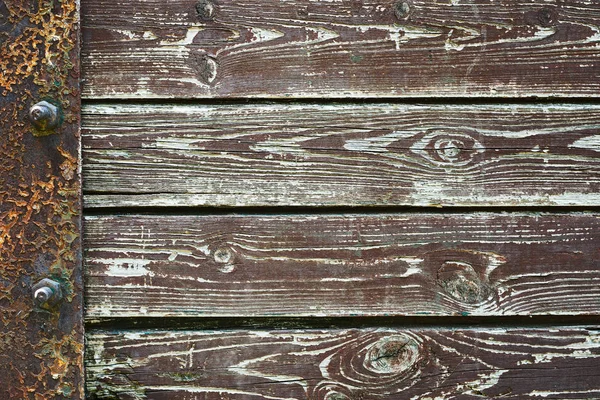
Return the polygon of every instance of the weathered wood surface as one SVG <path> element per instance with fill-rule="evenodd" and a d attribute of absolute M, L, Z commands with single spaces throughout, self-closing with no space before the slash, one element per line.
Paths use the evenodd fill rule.
<path fill-rule="evenodd" d="M 320 399 L 327 400 L 376 399 L 593 399 L 600 398 L 600 330 L 568 327 L 551 329 L 389 329 L 298 331 L 250 331 L 110 332 L 94 331 L 89 334 L 86 360 L 88 377 L 87 387 L 92 399 L 295 399 Z"/>
<path fill-rule="evenodd" d="M 480 96 L 599 96 L 600 90 L 598 48 L 600 41 L 600 5 L 597 1 L 555 0 L 471 0 L 434 1 L 426 0 L 351 0 L 329 1 L 299 0 L 222 1 L 202 0 L 96 0 L 83 2 L 85 94 L 86 98 L 209 97 L 283 97 Z"/>
<path fill-rule="evenodd" d="M 351 205 L 479 206 L 600 205 L 600 107 L 588 105 L 438 105 L 416 106 L 384 104 L 328 105 L 252 105 L 192 106 L 176 105 L 87 105 L 83 111 L 85 207 L 142 206 L 328 206 Z"/>
<path fill-rule="evenodd" d="M 212 316 L 360 316 L 413 315 L 532 315 L 552 314 L 600 315 L 600 217 L 596 214 L 556 214 L 526 215 L 477 213 L 452 215 L 420 214 L 411 215 L 271 216 L 92 216 L 86 217 L 86 282 L 87 318 L 117 317 Z"/>

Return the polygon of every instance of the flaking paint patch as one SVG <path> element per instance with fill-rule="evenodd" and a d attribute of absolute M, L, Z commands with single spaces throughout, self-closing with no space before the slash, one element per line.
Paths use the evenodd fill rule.
<path fill-rule="evenodd" d="M 114 277 L 126 277 L 149 276 L 154 276 L 154 273 L 146 268 L 144 268 L 152 262 L 149 260 L 122 258 L 116 258 L 114 259 L 99 259 L 97 262 L 104 263 L 108 266 L 106 270 L 106 275 Z"/>
<path fill-rule="evenodd" d="M 284 33 L 276 30 L 270 29 L 265 29 L 257 27 L 251 27 L 250 30 L 253 36 L 251 40 L 253 42 L 265 42 L 275 40 L 280 38 L 284 36 Z"/>
<path fill-rule="evenodd" d="M 600 152 L 600 135 L 594 135 L 588 136 L 577 140 L 571 144 L 568 145 L 568 147 L 573 148 L 578 148 L 595 151 L 596 152 Z"/>
<path fill-rule="evenodd" d="M 549 353 L 533 354 L 533 363 L 536 364 L 544 363 L 548 363 L 552 362 L 556 358 L 573 358 L 577 359 L 586 358 L 596 358 L 597 356 L 588 349 L 586 350 L 575 350 L 569 353 Z M 598 346 L 593 346 L 594 348 Z"/>

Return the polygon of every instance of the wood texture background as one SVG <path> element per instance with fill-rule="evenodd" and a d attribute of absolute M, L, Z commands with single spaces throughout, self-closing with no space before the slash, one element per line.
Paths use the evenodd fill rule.
<path fill-rule="evenodd" d="M 456 0 L 450 1 L 410 0 L 363 0 L 320 1 L 304 0 L 216 1 L 207 6 L 206 1 L 190 0 L 98 0 L 83 2 L 84 95 L 88 98 L 302 97 L 427 97 L 462 96 L 466 97 L 599 96 L 600 90 L 598 48 L 600 41 L 600 5 L 597 1 L 555 0 L 548 1 L 530 0 Z"/>
<path fill-rule="evenodd" d="M 85 219 L 88 344 L 86 357 L 88 394 L 93 399 L 309 399 L 330 400 L 407 399 L 600 399 L 600 330 L 596 327 L 531 327 L 544 316 L 564 316 L 582 324 L 600 313 L 600 107 L 580 99 L 600 97 L 600 2 L 567 0 L 346 0 L 326 1 L 304 0 L 90 0 L 82 2 L 84 95 L 90 101 L 83 108 L 84 199 L 86 210 L 99 209 Z M 530 327 L 410 328 L 274 331 L 263 330 L 175 331 L 175 324 L 224 317 L 236 322 L 251 317 L 305 317 L 316 324 L 320 317 L 426 316 L 456 321 L 463 316 L 532 316 Z M 498 207 L 496 213 L 460 212 L 331 215 L 317 207 L 413 207 Z M 241 207 L 314 207 L 314 215 L 193 215 L 207 211 L 196 207 Z M 534 96 L 581 100 L 572 104 L 484 104 L 480 98 L 530 98 Z M 503 207 L 563 207 L 560 212 L 502 213 Z M 210 105 L 192 101 L 201 98 L 223 99 L 262 98 L 261 102 L 224 101 Z M 435 104 L 397 104 L 399 98 L 436 98 Z M 124 329 L 152 319 L 165 330 Z M 472 104 L 440 104 L 442 98 L 461 98 Z M 318 99 L 321 103 L 308 101 L 265 103 L 270 99 Z M 139 215 L 148 209 L 180 215 Z M 122 330 L 99 331 L 113 322 Z M 379 103 L 356 101 L 365 98 L 381 99 Z"/>
<path fill-rule="evenodd" d="M 88 390 L 96 399 L 292 399 L 350 400 L 355 399 L 593 399 L 600 397 L 600 330 L 588 328 L 560 328 L 556 329 L 414 329 L 342 330 L 320 331 L 191 331 L 126 332 L 118 333 L 95 331 L 89 335 L 87 356 Z"/>
<path fill-rule="evenodd" d="M 417 214 L 413 215 L 273 216 L 113 216 L 86 218 L 86 280 L 87 318 L 120 317 L 317 316 L 456 315 L 600 315 L 600 217 L 596 214 L 534 214 L 526 215 L 474 213 L 453 215 Z"/>
<path fill-rule="evenodd" d="M 84 186 L 86 207 L 209 206 L 373 206 L 399 205 L 426 206 L 592 206 L 600 204 L 600 105 L 460 105 L 324 104 L 189 105 L 104 105 L 86 105 L 83 112 Z"/>

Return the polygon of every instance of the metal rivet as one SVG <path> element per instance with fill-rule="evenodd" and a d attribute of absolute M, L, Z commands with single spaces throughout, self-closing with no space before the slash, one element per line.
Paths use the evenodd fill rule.
<path fill-rule="evenodd" d="M 36 303 L 41 304 L 48 302 L 48 300 L 52 297 L 53 291 L 48 287 L 43 287 L 41 288 L 36 290 L 34 294 L 34 298 L 36 302 Z"/>
<path fill-rule="evenodd" d="M 39 282 L 32 288 L 33 294 L 33 298 L 36 304 L 41 307 L 51 307 L 57 305 L 62 299 L 62 292 L 59 283 L 50 279 L 45 278 Z"/>
<path fill-rule="evenodd" d="M 215 5 L 210 1 L 208 0 L 200 0 L 196 5 L 196 10 L 199 18 L 205 20 L 209 20 L 213 18 L 215 9 Z"/>
<path fill-rule="evenodd" d="M 46 101 L 40 101 L 29 109 L 29 118 L 33 126 L 40 131 L 52 131 L 60 125 L 60 112 L 58 107 Z"/>

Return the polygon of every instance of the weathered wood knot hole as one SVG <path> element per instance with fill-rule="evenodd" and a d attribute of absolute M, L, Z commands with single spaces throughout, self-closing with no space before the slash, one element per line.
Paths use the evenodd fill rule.
<path fill-rule="evenodd" d="M 200 0 L 196 3 L 195 7 L 198 18 L 202 20 L 212 20 L 214 17 L 216 9 L 216 5 L 212 1 L 206 0 Z"/>
<path fill-rule="evenodd" d="M 196 70 L 201 81 L 209 85 L 213 83 L 217 77 L 218 63 L 215 58 L 205 54 L 197 55 L 194 58 L 196 62 Z"/>
<path fill-rule="evenodd" d="M 537 11 L 537 19 L 539 24 L 543 27 L 548 27 L 552 26 L 556 24 L 558 20 L 558 14 L 556 10 L 550 7 L 544 7 Z"/>
<path fill-rule="evenodd" d="M 219 271 L 224 273 L 228 273 L 232 272 L 236 268 L 233 264 L 234 258 L 234 254 L 232 250 L 226 247 L 220 247 L 215 250 L 213 254 L 213 258 L 216 263 L 220 264 Z"/>
<path fill-rule="evenodd" d="M 451 139 L 447 140 L 441 140 L 435 143 L 437 154 L 443 159 L 449 162 L 453 162 L 457 161 L 459 156 L 461 152 L 460 143 L 454 140 Z"/>
<path fill-rule="evenodd" d="M 309 14 L 308 9 L 307 7 L 301 7 L 296 10 L 296 13 L 297 17 L 301 18 L 305 18 L 308 17 Z"/>
<path fill-rule="evenodd" d="M 346 395 L 342 393 L 336 392 L 330 392 L 325 396 L 324 400 L 350 400 L 350 398 Z"/>
<path fill-rule="evenodd" d="M 442 264 L 437 273 L 437 278 L 440 285 L 448 295 L 461 302 L 472 304 L 480 303 L 488 297 L 490 293 L 490 289 L 481 279 L 473 267 L 467 263 L 459 261 L 447 261 Z"/>
<path fill-rule="evenodd" d="M 382 338 L 370 346 L 365 356 L 364 365 L 366 369 L 377 374 L 388 374 L 399 375 L 411 370 L 414 368 L 419 358 L 419 346 L 413 339 L 404 335 L 393 335 Z"/>
<path fill-rule="evenodd" d="M 400 20 L 405 20 L 409 18 L 411 11 L 411 6 L 409 2 L 405 1 L 399 1 L 394 4 L 393 9 L 395 17 Z"/>
<path fill-rule="evenodd" d="M 333 382 L 330 380 L 324 380 L 314 385 L 313 389 L 311 394 L 307 397 L 311 399 L 332 400 L 351 400 L 355 398 L 353 394 L 351 389 L 344 385 Z"/>
<path fill-rule="evenodd" d="M 467 133 L 457 132 L 450 130 L 429 130 L 418 140 L 411 146 L 411 150 L 415 153 L 419 154 L 433 164 L 441 166 L 464 166 L 474 161 L 476 156 L 484 152 L 484 148 L 479 141 L 473 137 L 475 133 L 471 134 Z"/>

